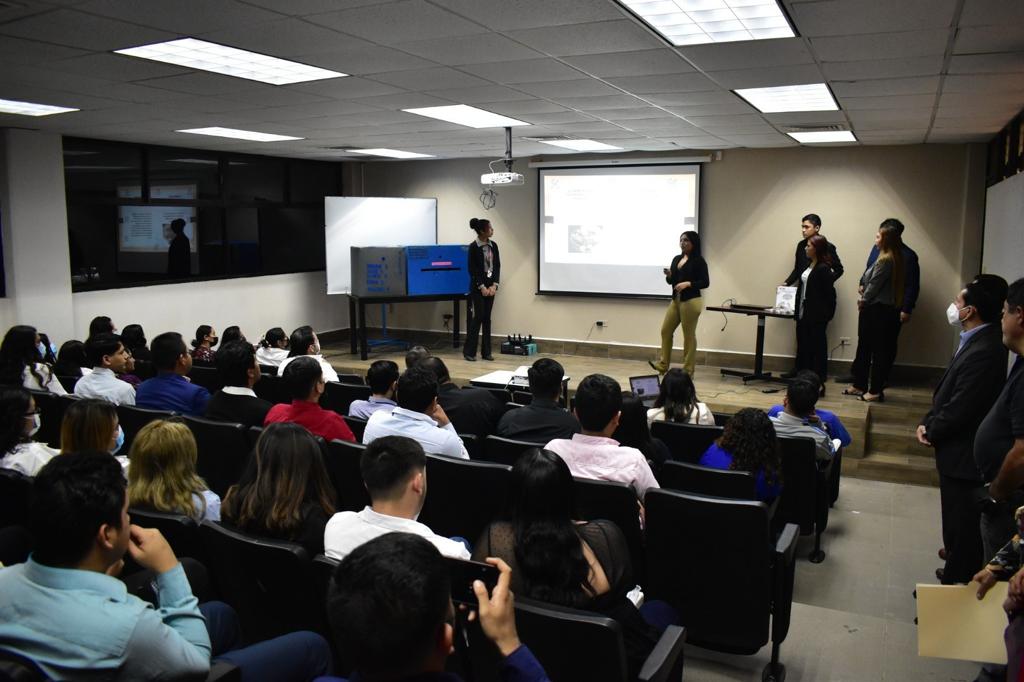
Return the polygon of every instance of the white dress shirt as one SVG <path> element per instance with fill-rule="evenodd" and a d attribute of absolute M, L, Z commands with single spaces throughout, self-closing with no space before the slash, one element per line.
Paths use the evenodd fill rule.
<path fill-rule="evenodd" d="M 692 411 L 686 423 L 690 424 L 707 425 L 715 425 L 715 419 L 713 413 L 704 402 L 697 402 L 695 411 Z M 649 426 L 655 421 L 665 421 L 665 410 L 663 406 L 660 408 L 652 408 L 647 411 L 647 418 Z"/>
<path fill-rule="evenodd" d="M 323 373 L 323 379 L 325 382 L 329 381 L 338 382 L 339 378 L 335 369 L 324 359 L 322 355 L 297 356 L 284 359 L 278 366 L 278 376 L 282 376 L 287 365 L 292 361 L 298 357 L 310 357 L 315 359 L 320 363 Z"/>
<path fill-rule="evenodd" d="M 110 369 L 96 366 L 90 374 L 82 376 L 75 384 L 74 394 L 84 398 L 94 398 L 106 400 L 116 405 L 123 405 L 135 406 L 135 390 L 133 386 L 117 378 L 115 373 Z"/>
<path fill-rule="evenodd" d="M 427 526 L 414 520 L 377 513 L 370 506 L 359 512 L 346 511 L 334 514 L 326 525 L 324 537 L 325 556 L 339 560 L 343 559 L 358 547 L 371 540 L 391 532 L 400 532 L 413 534 L 425 538 L 433 544 L 443 556 L 466 560 L 470 560 L 470 553 L 462 543 L 436 534 Z"/>
<path fill-rule="evenodd" d="M 439 454 L 462 459 L 469 459 L 469 454 L 451 422 L 440 428 L 437 422 L 428 415 L 399 407 L 395 407 L 392 411 L 378 411 L 371 415 L 364 430 L 363 443 L 368 444 L 378 438 L 391 435 L 408 437 L 419 442 L 426 453 Z"/>
<path fill-rule="evenodd" d="M 660 487 L 643 453 L 635 448 L 621 446 L 615 439 L 579 434 L 574 434 L 571 440 L 565 439 L 557 439 L 548 443 L 544 448 L 554 452 L 565 460 L 573 476 L 581 478 L 628 483 L 635 491 L 638 498 L 643 499 L 648 489 Z"/>
<path fill-rule="evenodd" d="M 34 367 L 36 373 L 44 379 L 41 384 L 32 373 L 27 365 L 23 372 L 23 386 L 28 389 L 32 390 L 47 391 L 56 395 L 66 395 L 67 393 L 61 384 L 57 377 L 49 366 L 41 363 L 36 363 Z"/>
<path fill-rule="evenodd" d="M 30 441 L 25 443 L 19 443 L 10 451 L 0 458 L 0 468 L 10 469 L 30 477 L 34 477 L 40 469 L 60 452 L 40 442 Z"/>
<path fill-rule="evenodd" d="M 260 346 L 256 349 L 255 353 L 258 364 L 277 367 L 288 358 L 289 350 L 273 347 L 266 347 Z"/>

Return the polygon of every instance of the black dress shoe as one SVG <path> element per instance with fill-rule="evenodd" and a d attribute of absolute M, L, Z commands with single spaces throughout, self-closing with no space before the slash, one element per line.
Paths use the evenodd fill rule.
<path fill-rule="evenodd" d="M 474 356 L 464 355 L 464 360 L 468 361 L 469 362 L 475 362 L 476 358 Z"/>
<path fill-rule="evenodd" d="M 494 359 L 493 355 L 484 355 L 483 354 L 482 359 L 486 361 L 494 361 Z"/>
<path fill-rule="evenodd" d="M 945 581 L 944 580 L 944 569 L 945 568 L 941 567 L 935 570 L 935 575 L 937 579 L 941 582 Z"/>

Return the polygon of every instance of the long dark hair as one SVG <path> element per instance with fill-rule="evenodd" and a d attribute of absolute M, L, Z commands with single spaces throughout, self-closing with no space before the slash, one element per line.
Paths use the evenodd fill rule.
<path fill-rule="evenodd" d="M 9 329 L 0 345 L 0 384 L 13 385 L 23 385 L 23 374 L 26 367 L 44 390 L 49 377 L 45 378 L 37 371 L 36 364 L 43 362 L 36 343 L 37 329 L 27 325 L 16 325 Z"/>
<path fill-rule="evenodd" d="M 88 336 L 91 337 L 103 333 L 114 333 L 114 326 L 110 317 L 108 316 L 97 316 L 91 320 L 89 327 Z"/>
<path fill-rule="evenodd" d="M 679 422 L 685 423 L 689 421 L 699 402 L 696 393 L 694 384 L 688 373 L 680 368 L 672 368 L 666 373 L 661 382 L 659 395 L 655 403 L 655 408 L 664 408 L 666 421 Z"/>
<path fill-rule="evenodd" d="M 756 408 L 743 408 L 727 422 L 722 435 L 718 440 L 718 445 L 732 456 L 731 470 L 754 472 L 764 471 L 765 484 L 772 485 L 781 481 L 781 460 L 774 426 L 764 411 Z"/>
<path fill-rule="evenodd" d="M 57 361 L 53 367 L 53 371 L 59 376 L 82 377 L 82 367 L 90 367 L 87 356 L 84 343 L 77 340 L 70 340 L 62 344 L 58 354 Z"/>
<path fill-rule="evenodd" d="M 146 347 L 147 342 L 144 331 L 142 326 L 138 324 L 129 324 L 122 329 L 121 336 L 121 340 L 125 347 L 131 351 L 141 347 Z"/>
<path fill-rule="evenodd" d="M 572 607 L 583 606 L 596 595 L 589 582 L 589 565 L 584 555 L 582 541 L 573 522 L 574 501 L 572 476 L 566 463 L 552 451 L 533 448 L 521 454 L 512 471 L 510 490 L 510 515 L 515 541 L 515 555 L 528 596 L 544 601 Z"/>
<path fill-rule="evenodd" d="M 881 237 L 878 247 L 879 251 L 878 260 L 890 258 L 893 264 L 892 276 L 894 299 L 898 302 L 903 300 L 905 281 L 905 266 L 902 251 L 902 237 L 903 227 L 902 223 L 895 219 L 888 219 L 883 221 L 879 229 Z"/>
<path fill-rule="evenodd" d="M 29 440 L 25 434 L 25 419 L 30 407 L 31 395 L 26 389 L 19 387 L 1 387 L 0 392 L 0 454 L 10 453 L 18 444 Z"/>
<path fill-rule="evenodd" d="M 654 459 L 653 451 L 654 447 L 647 420 L 646 409 L 641 399 L 631 392 L 623 392 L 619 424 L 612 438 L 624 446 L 635 448 L 641 451 L 647 459 Z"/>
<path fill-rule="evenodd" d="M 816 259 L 819 264 L 822 263 L 829 266 L 833 263 L 827 239 L 819 233 L 809 238 L 807 242 L 814 250 Z"/>
<path fill-rule="evenodd" d="M 686 237 L 692 246 L 691 256 L 701 256 L 701 240 L 699 234 L 695 231 L 685 231 L 681 234 Z"/>

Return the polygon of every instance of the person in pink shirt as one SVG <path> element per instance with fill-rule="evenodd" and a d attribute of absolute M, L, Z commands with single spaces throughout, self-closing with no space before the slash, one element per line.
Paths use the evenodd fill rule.
<path fill-rule="evenodd" d="M 574 434 L 571 439 L 554 439 L 544 447 L 564 459 L 574 477 L 627 483 L 635 490 L 638 498 L 642 501 L 648 489 L 660 487 L 643 453 L 638 449 L 620 446 L 619 442 L 611 438 L 619 423 L 622 400 L 621 386 L 613 378 L 600 374 L 592 374 L 583 379 L 576 391 L 574 412 L 581 426 L 582 433 Z"/>

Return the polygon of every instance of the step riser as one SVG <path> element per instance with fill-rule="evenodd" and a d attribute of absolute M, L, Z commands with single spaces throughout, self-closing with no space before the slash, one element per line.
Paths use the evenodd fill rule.
<path fill-rule="evenodd" d="M 918 443 L 915 436 L 911 433 L 903 436 L 893 434 L 869 433 L 866 450 L 868 454 L 874 453 L 895 454 L 907 455 L 932 460 L 934 459 L 934 450 Z"/>
<path fill-rule="evenodd" d="M 933 468 L 928 469 L 886 462 L 875 462 L 869 459 L 852 462 L 853 466 L 848 466 L 845 459 L 843 465 L 843 475 L 857 478 L 938 487 L 938 472 Z"/>

